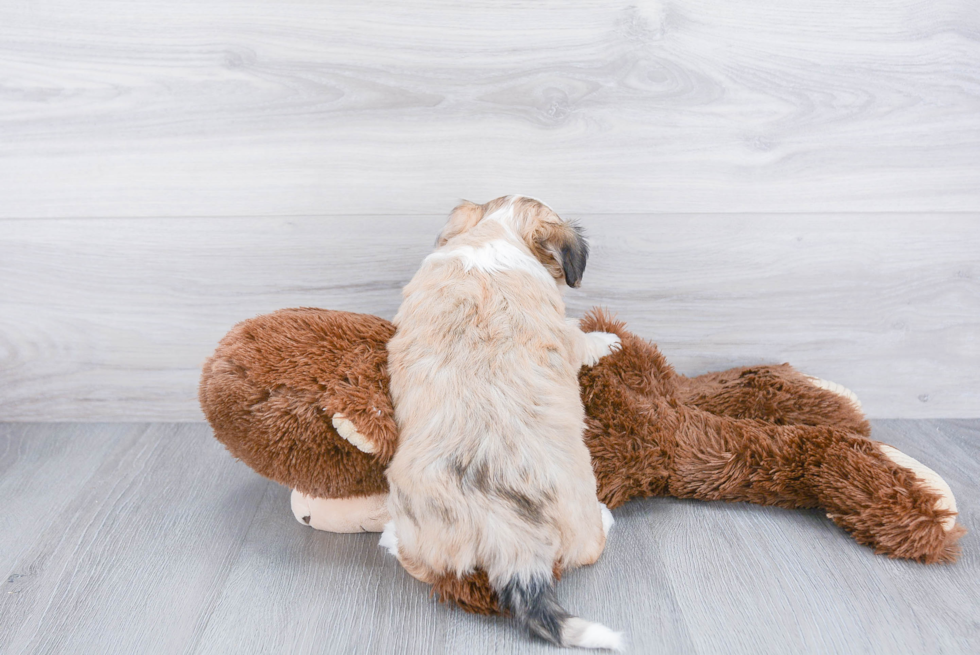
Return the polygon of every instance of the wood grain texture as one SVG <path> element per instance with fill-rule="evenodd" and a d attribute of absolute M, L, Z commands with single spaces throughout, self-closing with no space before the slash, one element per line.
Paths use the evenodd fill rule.
<path fill-rule="evenodd" d="M 568 292 L 569 314 L 579 315 L 593 305 L 604 305 L 626 320 L 633 331 L 657 342 L 678 370 L 692 374 L 744 364 L 791 362 L 805 372 L 843 384 L 858 393 L 871 417 L 977 417 L 980 407 L 980 215 L 811 215 L 773 216 L 651 215 L 580 215 L 594 246 L 582 289 Z M 391 319 L 400 301 L 400 291 L 430 249 L 443 217 L 380 217 L 145 219 L 7 220 L 0 233 L 0 417 L 6 420 L 201 420 L 195 394 L 201 364 L 225 332 L 239 320 L 287 306 L 315 306 L 372 313 Z"/>
<path fill-rule="evenodd" d="M 63 516 L 66 507 L 88 483 L 110 453 L 115 442 L 133 431 L 132 426 L 121 424 L 101 426 L 102 438 L 94 440 L 72 439 L 70 435 L 86 431 L 70 425 L 62 431 L 53 431 L 48 425 L 26 424 L 7 424 L 0 426 L 0 497 L 2 504 L 0 515 L 0 561 L 0 572 L 13 568 L 33 542 Z M 16 579 L 6 581 L 16 586 L 20 584 Z M 28 574 L 23 572 L 11 574 L 20 577 Z"/>
<path fill-rule="evenodd" d="M 440 1 L 351 3 L 206 0 L 120 4 L 112 0 L 10 0 L 0 5 L 0 217 L 120 217 L 440 213 L 459 196 L 487 199 L 516 191 L 542 197 L 568 212 L 639 212 L 976 211 L 980 205 L 980 6 L 969 0 L 889 0 L 885 2 L 676 0 L 665 2 L 589 0 L 509 3 Z"/>
<path fill-rule="evenodd" d="M 980 563 L 975 536 L 965 537 L 963 556 L 957 564 L 947 567 L 927 567 L 903 561 L 861 556 L 866 549 L 852 541 L 841 542 L 841 532 L 819 511 L 760 510 L 750 505 L 668 501 L 677 507 L 678 523 L 656 531 L 645 516 L 636 527 L 666 550 L 672 589 L 676 590 L 683 617 L 698 617 L 688 622 L 699 653 L 725 652 L 970 653 L 980 647 L 980 637 L 975 628 L 980 614 L 980 594 L 962 577 Z M 960 521 L 974 532 L 978 517 L 975 499 L 980 492 L 976 477 L 969 474 L 980 462 L 980 427 L 977 422 L 874 420 L 872 438 L 885 441 L 934 468 L 948 482 L 961 506 Z M 737 627 L 727 632 L 710 625 Z M 762 629 L 760 623 L 779 628 Z"/>
<path fill-rule="evenodd" d="M 195 644 L 263 494 L 270 485 L 241 464 L 233 462 L 202 426 L 77 424 L 51 429 L 23 444 L 29 450 L 48 448 L 49 440 L 63 448 L 68 440 L 100 453 L 98 465 L 80 489 L 63 481 L 74 475 L 75 458 L 56 463 L 42 455 L 48 465 L 39 469 L 23 457 L 17 475 L 33 474 L 31 485 L 15 490 L 13 507 L 5 506 L 17 525 L 37 521 L 28 529 L 2 533 L 0 542 L 16 544 L 17 558 L 3 561 L 6 585 L 0 601 L 0 653 L 86 653 L 187 652 Z M 0 427 L 0 441 L 6 441 L 8 431 L 16 428 Z"/>
<path fill-rule="evenodd" d="M 526 636 L 509 620 L 470 616 L 438 604 L 377 545 L 377 534 L 342 535 L 318 532 L 297 523 L 289 511 L 288 490 L 263 480 L 225 453 L 204 424 L 0 424 L 0 491 L 3 495 L 0 563 L 4 589 L 0 599 L 0 654 L 50 653 L 240 653 L 362 653 L 374 655 L 428 653 L 554 653 L 554 648 Z M 631 653 L 764 654 L 847 652 L 857 654 L 976 653 L 980 648 L 979 546 L 975 534 L 964 537 L 962 558 L 955 564 L 930 566 L 885 559 L 858 545 L 819 512 L 669 499 L 648 499 L 620 507 L 605 553 L 596 565 L 570 572 L 557 587 L 562 603 L 575 613 L 627 632 Z M 980 515 L 980 420 L 873 421 L 873 437 L 891 443 L 943 474 L 957 498 L 963 524 L 975 533 Z"/>
<path fill-rule="evenodd" d="M 446 611 L 433 611 L 427 588 L 411 578 L 404 578 L 399 565 L 378 546 L 378 534 L 343 535 L 317 532 L 297 522 L 289 509 L 289 490 L 273 485 L 258 509 L 247 538 L 199 642 L 197 653 L 421 653 L 454 652 L 442 650 L 446 629 L 452 614 Z M 404 621 L 408 615 L 416 620 Z"/>

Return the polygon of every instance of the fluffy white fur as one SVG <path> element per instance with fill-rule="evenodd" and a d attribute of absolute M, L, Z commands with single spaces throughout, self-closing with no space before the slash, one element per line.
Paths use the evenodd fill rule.
<path fill-rule="evenodd" d="M 567 645 L 593 649 L 604 649 L 620 651 L 624 650 L 624 641 L 621 633 L 614 631 L 603 625 L 586 621 L 576 617 L 571 617 L 563 627 L 563 640 Z"/>
<path fill-rule="evenodd" d="M 389 521 L 384 527 L 381 538 L 379 540 L 379 547 L 385 548 L 392 556 L 398 557 L 398 538 L 397 538 L 395 525 L 393 521 Z"/>
<path fill-rule="evenodd" d="M 603 531 L 607 537 L 610 530 L 615 523 L 615 520 L 612 514 L 605 504 L 599 502 Z"/>
<path fill-rule="evenodd" d="M 464 273 L 475 269 L 484 273 L 493 274 L 505 271 L 518 271 L 525 272 L 539 280 L 550 282 L 554 281 L 551 276 L 539 261 L 507 239 L 496 239 L 477 247 L 465 246 L 439 251 L 428 256 L 425 261 L 427 263 L 456 258 L 462 263 Z"/>

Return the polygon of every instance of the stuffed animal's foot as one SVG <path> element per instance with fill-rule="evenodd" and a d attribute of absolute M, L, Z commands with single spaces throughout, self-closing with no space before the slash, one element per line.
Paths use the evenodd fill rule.
<path fill-rule="evenodd" d="M 847 530 L 860 542 L 874 547 L 876 552 L 890 556 L 917 560 L 924 563 L 955 561 L 959 553 L 958 540 L 966 531 L 956 520 L 957 512 L 955 499 L 949 486 L 936 472 L 887 444 L 873 442 L 863 446 L 878 450 L 879 457 L 873 457 L 869 451 L 861 460 L 853 461 L 854 467 L 828 491 L 828 496 L 837 496 L 838 504 L 827 516 Z"/>
<path fill-rule="evenodd" d="M 811 376 L 805 376 L 816 387 L 829 391 L 848 400 L 856 410 L 863 411 L 862 406 L 856 394 L 842 385 L 815 377 Z"/>
<path fill-rule="evenodd" d="M 936 472 L 913 458 L 886 444 L 879 444 L 880 450 L 886 457 L 897 465 L 912 471 L 920 485 L 933 492 L 939 497 L 933 508 L 951 513 L 941 520 L 944 530 L 948 533 L 952 531 L 956 524 L 957 507 L 952 491 L 947 483 Z"/>
<path fill-rule="evenodd" d="M 374 532 L 381 532 L 389 518 L 386 503 L 388 494 L 376 494 L 372 496 L 328 499 L 308 496 L 294 489 L 291 494 L 291 508 L 296 519 L 301 523 L 319 530 L 341 533 Z"/>

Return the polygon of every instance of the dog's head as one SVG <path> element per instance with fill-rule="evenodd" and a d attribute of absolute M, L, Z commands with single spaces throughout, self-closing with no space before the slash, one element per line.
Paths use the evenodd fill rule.
<path fill-rule="evenodd" d="M 535 199 L 522 196 L 505 196 L 481 205 L 465 201 L 453 210 L 446 225 L 437 240 L 437 246 L 442 247 L 451 240 L 467 233 L 484 221 L 497 221 L 506 227 L 522 241 L 557 281 L 563 281 L 570 287 L 580 287 L 589 252 L 588 244 L 580 227 L 574 223 L 561 219 L 550 207 Z"/>

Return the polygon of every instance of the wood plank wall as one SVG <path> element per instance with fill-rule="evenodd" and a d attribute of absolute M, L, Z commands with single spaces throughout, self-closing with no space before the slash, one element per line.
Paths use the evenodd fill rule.
<path fill-rule="evenodd" d="M 846 0 L 617 2 L 307 2 L 206 0 L 142 3 L 12 0 L 0 4 L 0 420 L 201 420 L 194 393 L 200 363 L 235 321 L 283 306 L 310 305 L 393 315 L 400 293 L 454 202 L 519 192 L 537 196 L 585 225 L 596 246 L 582 289 L 569 295 L 573 313 L 603 303 L 661 346 L 681 372 L 693 373 L 745 363 L 785 361 L 854 389 L 875 417 L 980 417 L 980 4 L 966 0 L 851 2 Z"/>

